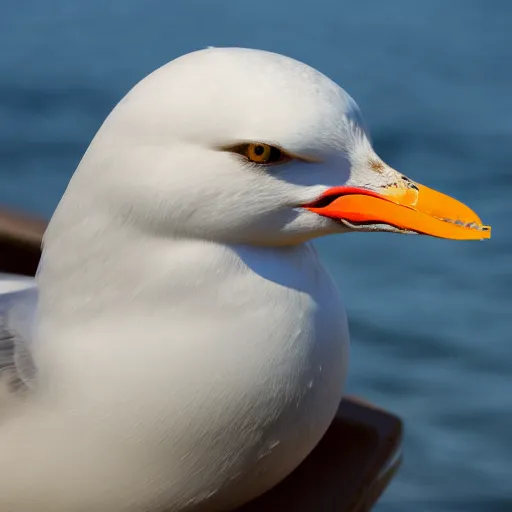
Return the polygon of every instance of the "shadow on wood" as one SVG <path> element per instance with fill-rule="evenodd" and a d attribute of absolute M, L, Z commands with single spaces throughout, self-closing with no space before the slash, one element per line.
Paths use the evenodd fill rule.
<path fill-rule="evenodd" d="M 241 508 L 237 512 L 270 512 L 275 511 L 298 512 L 367 512 L 375 503 L 400 465 L 401 460 L 402 424 L 399 418 L 356 398 L 346 396 L 341 404 L 336 417 L 323 439 L 311 454 L 291 475 L 269 492 Z M 0 271 L 34 276 L 39 261 L 41 240 L 46 224 L 42 221 L 0 210 Z"/>

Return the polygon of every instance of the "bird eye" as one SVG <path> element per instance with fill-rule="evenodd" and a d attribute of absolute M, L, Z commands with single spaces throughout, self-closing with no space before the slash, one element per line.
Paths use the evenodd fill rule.
<path fill-rule="evenodd" d="M 268 165 L 272 164 L 281 163 L 291 160 L 291 157 L 278 148 L 264 143 L 244 143 L 228 149 L 231 151 L 237 153 L 243 156 L 253 163 L 258 164 L 264 164 Z"/>
<path fill-rule="evenodd" d="M 276 161 L 280 160 L 281 152 L 276 148 L 274 148 L 266 144 L 247 144 L 246 155 L 249 160 L 255 163 L 269 163 L 272 158 Z"/>

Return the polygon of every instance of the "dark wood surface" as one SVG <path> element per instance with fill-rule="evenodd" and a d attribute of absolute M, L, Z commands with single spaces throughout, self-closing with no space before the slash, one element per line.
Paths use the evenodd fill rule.
<path fill-rule="evenodd" d="M 42 237 L 46 226 L 45 221 L 20 214 L 16 214 L 0 209 L 0 272 L 7 272 L 27 275 L 30 276 L 34 275 L 40 258 L 40 250 Z"/>
<path fill-rule="evenodd" d="M 306 460 L 291 475 L 269 492 L 241 508 L 238 512 L 364 512 L 370 510 L 384 490 L 401 463 L 402 421 L 392 414 L 354 397 L 345 397 L 341 403 L 336 417 L 323 439 Z M 41 239 L 47 224 L 43 221 L 0 209 L 0 272 L 10 272 L 34 276 L 40 256 Z"/>

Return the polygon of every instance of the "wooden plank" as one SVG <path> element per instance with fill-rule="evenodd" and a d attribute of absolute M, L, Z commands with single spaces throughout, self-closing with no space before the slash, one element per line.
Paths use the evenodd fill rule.
<path fill-rule="evenodd" d="M 42 237 L 46 226 L 46 222 L 40 219 L 32 218 L 21 214 L 17 214 L 0 209 L 0 271 L 8 272 L 26 275 L 34 275 L 40 258 L 40 249 Z"/>

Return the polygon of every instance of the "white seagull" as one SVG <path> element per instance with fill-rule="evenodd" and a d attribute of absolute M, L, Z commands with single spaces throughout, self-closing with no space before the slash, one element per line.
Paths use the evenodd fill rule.
<path fill-rule="evenodd" d="M 319 236 L 356 231 L 382 231 L 423 234 L 454 239 L 484 239 L 491 235 L 474 212 L 454 199 L 415 183 L 383 162 L 373 150 L 356 103 L 343 89 L 319 72 L 298 61 L 270 52 L 236 48 L 211 48 L 183 56 L 152 73 L 132 89 L 106 119 L 82 159 L 45 233 L 41 263 L 35 280 L 3 275 L 1 286 L 3 376 L 0 397 L 0 510 L 12 512 L 120 512 L 229 510 L 267 491 L 298 466 L 323 436 L 338 408 L 347 372 L 349 337 L 344 309 L 337 290 L 310 242 Z"/>

